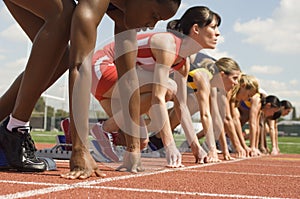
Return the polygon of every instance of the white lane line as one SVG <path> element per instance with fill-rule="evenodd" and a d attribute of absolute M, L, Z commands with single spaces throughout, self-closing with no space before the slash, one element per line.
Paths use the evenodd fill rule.
<path fill-rule="evenodd" d="M 203 170 L 199 171 L 193 170 L 188 170 L 184 172 L 190 172 L 207 173 L 215 173 L 226 174 L 243 175 L 248 175 L 263 176 L 280 177 L 285 177 L 296 178 L 300 178 L 300 176 L 298 175 L 286 175 L 270 174 L 255 173 L 241 172 L 232 172 L 216 171 L 207 171 Z"/>
<path fill-rule="evenodd" d="M 238 198 L 242 198 L 259 199 L 292 199 L 290 198 L 284 198 L 274 197 L 254 196 L 249 195 L 231 194 L 218 194 L 214 193 L 194 192 L 182 191 L 162 190 L 156 190 L 148 189 L 128 188 L 114 187 L 102 186 L 89 186 L 84 188 L 90 188 L 105 189 L 109 190 L 126 191 L 139 192 L 152 193 L 169 194 L 186 195 L 199 196 L 218 197 Z"/>
<path fill-rule="evenodd" d="M 52 186 L 47 188 L 38 189 L 10 194 L 0 196 L 0 199 L 9 199 L 22 198 L 35 196 L 49 193 L 67 190 L 73 189 L 75 188 L 88 186 L 108 182 L 121 180 L 133 178 L 137 178 L 146 176 L 155 175 L 163 173 L 173 172 L 183 170 L 193 169 L 197 168 L 206 167 L 218 164 L 222 164 L 231 163 L 244 160 L 245 159 L 239 159 L 228 162 L 213 163 L 197 165 L 179 168 L 173 169 L 167 169 L 158 171 L 150 172 L 146 172 L 137 174 L 133 174 L 122 176 L 116 177 L 104 178 L 96 180 L 82 182 L 78 183 L 70 184 L 53 184 L 49 185 Z M 4 181 L 0 180 L 0 183 L 4 182 L 5 183 L 9 182 L 10 181 Z M 38 183 L 30 182 L 33 184 L 38 185 L 40 184 Z M 12 181 L 10 182 L 15 183 L 17 181 Z M 28 182 L 23 182 L 26 183 Z"/>
<path fill-rule="evenodd" d="M 265 164 L 262 166 L 267 167 L 281 167 L 296 168 L 300 168 L 300 166 L 294 165 L 295 166 L 288 165 L 274 164 Z M 236 165 L 252 166 L 261 166 L 261 164 L 244 163 L 236 163 Z"/>
<path fill-rule="evenodd" d="M 236 159 L 236 160 L 217 163 L 197 165 L 186 167 L 174 169 L 168 169 L 157 171 L 145 173 L 133 174 L 123 176 L 107 178 L 70 184 L 59 184 L 49 183 L 27 182 L 0 180 L 0 183 L 12 183 L 19 184 L 23 183 L 25 184 L 44 185 L 48 185 L 51 187 L 21 192 L 10 194 L 0 196 L 0 199 L 10 199 L 30 197 L 50 193 L 67 190 L 78 188 L 90 188 L 88 189 L 96 188 L 125 191 L 153 192 L 157 193 L 170 194 L 193 195 L 205 196 L 216 197 L 243 198 L 249 198 L 254 199 L 258 198 L 265 199 L 288 199 L 286 198 L 271 197 L 255 196 L 244 195 L 228 194 L 216 194 L 212 193 L 192 192 L 186 192 L 163 190 L 140 189 L 128 188 L 113 187 L 97 186 L 90 186 L 92 185 L 121 180 L 133 178 L 136 178 L 164 173 L 179 171 L 185 171 L 190 169 L 194 169 L 198 168 L 211 166 L 219 164 L 228 164 L 241 161 L 247 159 Z"/>

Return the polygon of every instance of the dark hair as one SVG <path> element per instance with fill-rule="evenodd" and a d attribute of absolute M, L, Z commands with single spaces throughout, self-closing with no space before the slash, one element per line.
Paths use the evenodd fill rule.
<path fill-rule="evenodd" d="M 195 24 L 197 24 L 202 28 L 209 25 L 213 20 L 215 16 L 217 20 L 217 26 L 220 26 L 221 22 L 221 17 L 216 13 L 212 11 L 208 8 L 204 6 L 197 6 L 189 8 L 186 12 L 185 12 L 181 18 L 181 19 L 170 21 L 167 26 L 167 30 L 170 32 L 174 33 L 176 36 L 180 37 L 184 37 L 184 35 L 189 35 L 191 27 Z"/>
<path fill-rule="evenodd" d="M 283 106 L 285 110 L 286 109 L 292 109 L 293 107 L 291 103 L 292 102 L 290 102 L 286 100 L 282 100 L 280 103 L 282 108 Z"/>
<path fill-rule="evenodd" d="M 280 100 L 280 106 L 285 109 L 292 109 L 293 107 L 291 103 L 292 102 L 290 102 L 286 100 L 282 100 L 281 102 Z M 271 119 L 274 120 L 279 119 L 277 118 L 281 117 L 282 113 L 282 109 L 274 113 Z"/>
<path fill-rule="evenodd" d="M 271 107 L 276 108 L 280 108 L 281 104 L 279 99 L 275 96 L 274 95 L 270 95 L 264 98 L 263 96 L 261 100 L 262 104 L 262 108 L 268 103 L 272 104 L 271 105 Z"/>
<path fill-rule="evenodd" d="M 275 120 L 279 118 L 280 116 L 281 118 L 282 111 L 280 110 L 276 112 L 273 114 L 273 117 L 272 115 L 270 119 L 272 120 Z"/>

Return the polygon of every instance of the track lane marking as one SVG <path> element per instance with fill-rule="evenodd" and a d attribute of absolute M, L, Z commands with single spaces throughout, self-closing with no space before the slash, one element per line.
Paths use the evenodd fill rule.
<path fill-rule="evenodd" d="M 141 173 L 137 174 L 133 174 L 122 176 L 106 178 L 76 183 L 70 184 L 59 184 L 58 186 L 54 185 L 50 185 L 51 187 L 46 188 L 38 189 L 10 194 L 2 195 L 1 194 L 0 199 L 12 199 L 28 197 L 40 195 L 55 192 L 73 189 L 76 188 L 87 186 L 109 182 L 126 179 L 143 177 L 145 176 L 156 175 L 164 173 L 174 172 L 183 170 L 192 169 L 211 166 L 219 164 L 228 164 L 244 160 L 246 159 L 238 159 L 226 162 L 215 163 L 196 165 L 192 166 L 188 166 L 180 168 L 170 169 L 166 169 L 157 171 Z M 17 182 L 20 183 L 20 181 L 10 181 L 13 183 Z M 9 182 L 6 179 L 5 183 Z M 35 183 L 33 182 L 29 182 L 33 184 Z M 35 185 L 39 185 L 37 182 Z M 0 180 L 1 184 L 2 180 Z"/>
<path fill-rule="evenodd" d="M 284 164 L 286 165 L 278 164 L 264 164 L 263 166 L 264 166 L 271 167 L 280 167 L 295 168 L 300 168 L 300 166 L 295 165 L 291 166 L 292 165 L 288 165 Z M 236 165 L 251 166 L 262 166 L 262 165 L 261 164 L 257 164 L 251 163 L 252 164 L 248 163 L 236 163 Z"/>
<path fill-rule="evenodd" d="M 113 190 L 128 191 L 148 192 L 152 192 L 166 194 L 194 195 L 213 197 L 246 198 L 250 198 L 257 199 L 255 198 L 270 199 L 289 199 L 287 198 L 270 197 L 256 196 L 245 195 L 227 194 L 220 194 L 197 192 L 183 192 L 179 191 L 159 190 L 144 189 L 126 188 L 115 187 L 99 186 L 90 186 L 92 185 L 121 180 L 133 178 L 137 178 L 147 176 L 179 171 L 189 171 L 189 169 L 194 169 L 216 165 L 221 164 L 229 164 L 239 162 L 248 159 L 235 159 L 235 160 L 217 163 L 204 164 L 200 165 L 189 166 L 181 168 L 173 169 L 167 169 L 151 172 L 137 174 L 133 174 L 122 176 L 115 177 L 105 178 L 77 183 L 69 184 L 44 183 L 34 182 L 26 182 L 16 181 L 0 180 L 0 183 L 25 184 L 41 185 L 50 186 L 46 188 L 38 189 L 10 194 L 0 196 L 0 199 L 11 199 L 28 197 L 40 195 L 78 188 L 86 188 L 93 189 L 93 188 Z"/>
<path fill-rule="evenodd" d="M 215 173 L 226 174 L 243 175 L 248 175 L 263 176 L 280 177 L 299 178 L 300 178 L 300 175 L 285 175 L 273 174 L 269 174 L 255 173 L 239 172 L 231 172 L 217 171 L 213 171 L 197 170 L 188 170 L 184 172 L 194 172 L 211 173 Z"/>
<path fill-rule="evenodd" d="M 182 191 L 162 190 L 157 190 L 147 189 L 127 188 L 116 187 L 100 186 L 89 186 L 85 188 L 89 188 L 105 189 L 110 190 L 126 191 L 139 192 L 152 193 L 169 194 L 188 195 L 196 196 L 200 196 L 217 197 L 239 198 L 259 199 L 293 199 L 291 198 L 285 198 L 275 197 L 255 196 L 248 195 L 232 194 L 218 194 L 214 193 L 194 192 Z"/>

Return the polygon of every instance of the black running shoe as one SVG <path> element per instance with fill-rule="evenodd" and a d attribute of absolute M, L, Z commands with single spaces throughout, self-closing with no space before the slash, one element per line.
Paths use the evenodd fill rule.
<path fill-rule="evenodd" d="M 46 166 L 45 162 L 36 158 L 35 153 L 36 149 L 33 141 L 29 133 L 31 129 L 29 126 L 13 128 L 11 133 L 6 127 L 9 119 L 8 117 L 0 126 L 0 146 L 3 150 L 5 154 L 7 160 L 10 166 L 19 171 L 28 172 L 41 172 L 46 170 Z"/>

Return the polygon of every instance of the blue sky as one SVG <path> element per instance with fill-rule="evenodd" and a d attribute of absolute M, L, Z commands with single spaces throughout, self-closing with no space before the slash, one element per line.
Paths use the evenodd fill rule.
<path fill-rule="evenodd" d="M 182 0 L 182 4 L 178 12 L 172 19 L 179 18 L 187 8 L 196 5 L 205 5 L 222 16 L 222 22 L 220 27 L 221 35 L 220 41 L 216 49 L 208 52 L 216 58 L 227 56 L 236 60 L 239 64 L 244 72 L 256 76 L 258 79 L 262 88 L 269 94 L 273 94 L 277 96 L 281 99 L 288 99 L 297 109 L 297 115 L 300 116 L 300 82 L 299 78 L 300 70 L 298 58 L 300 57 L 300 28 L 299 24 L 300 18 L 300 0 L 270 0 L 266 1 L 258 0 L 227 0 L 223 1 L 217 0 Z M 31 45 L 22 31 L 15 22 L 1 0 L 0 5 L 0 59 L 1 63 L 0 82 L 0 95 L 2 95 L 17 75 L 24 69 Z M 113 25 L 109 18 L 105 17 L 98 28 L 98 32 L 97 47 L 101 46 L 108 41 L 112 41 Z M 47 94 L 67 99 L 66 89 L 66 75 L 47 91 Z M 67 108 L 67 101 L 49 100 L 49 104 L 53 103 L 59 108 Z M 166 22 L 158 22 L 157 28 L 165 28 Z"/>

